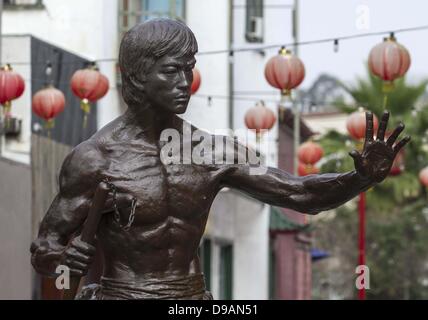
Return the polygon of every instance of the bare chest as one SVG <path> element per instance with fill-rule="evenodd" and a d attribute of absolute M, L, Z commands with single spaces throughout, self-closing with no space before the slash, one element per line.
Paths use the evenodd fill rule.
<path fill-rule="evenodd" d="M 125 151 L 110 157 L 110 165 L 105 175 L 116 185 L 118 193 L 129 194 L 137 200 L 136 211 L 136 222 L 147 223 L 155 223 L 167 217 L 173 216 L 182 219 L 192 219 L 205 214 L 209 208 L 216 192 L 216 185 L 210 171 L 203 166 L 180 164 L 164 164 L 161 160 L 157 148 L 138 152 L 130 150 Z"/>

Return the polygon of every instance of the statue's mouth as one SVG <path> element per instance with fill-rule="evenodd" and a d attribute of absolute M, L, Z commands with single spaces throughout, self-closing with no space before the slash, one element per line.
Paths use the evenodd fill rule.
<path fill-rule="evenodd" d="M 174 100 L 179 101 L 187 101 L 189 99 L 189 95 L 179 95 L 181 96 L 177 96 Z"/>

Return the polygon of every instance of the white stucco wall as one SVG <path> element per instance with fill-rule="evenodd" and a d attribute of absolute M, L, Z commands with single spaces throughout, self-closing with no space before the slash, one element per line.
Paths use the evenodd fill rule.
<path fill-rule="evenodd" d="M 199 70 L 201 74 L 201 85 L 196 95 L 192 97 L 187 112 L 183 117 L 198 127 L 203 128 L 213 133 L 217 129 L 223 129 L 228 128 L 228 103 L 226 99 L 214 99 L 211 106 L 208 106 L 207 98 L 200 96 L 207 95 L 217 95 L 226 96 L 228 93 L 228 54 L 221 54 L 217 55 L 198 55 L 196 66 Z M 229 0 L 188 0 L 186 4 L 186 22 L 194 33 L 197 39 L 200 52 L 212 51 L 221 48 L 228 49 L 229 24 L 228 20 Z"/>
<path fill-rule="evenodd" d="M 268 230 L 269 216 L 260 203 L 245 197 L 232 191 L 224 191 L 219 194 L 212 207 L 206 233 L 213 240 L 212 257 L 212 291 L 214 298 L 219 298 L 219 266 L 220 262 L 219 247 L 224 242 L 233 242 L 233 299 L 268 299 Z M 213 98 L 212 105 L 208 106 L 207 98 L 198 96 L 214 95 L 227 97 L 229 93 L 228 80 L 228 65 L 229 61 L 228 52 L 214 55 L 197 55 L 197 67 L 200 71 L 202 80 L 200 89 L 192 98 L 184 118 L 197 126 L 212 131 L 229 127 L 229 118 L 228 99 Z M 186 22 L 195 34 L 199 45 L 199 52 L 204 52 L 229 48 L 229 0 L 187 0 Z M 250 88 L 257 88 L 257 79 L 253 79 L 257 73 L 264 65 L 263 59 L 253 53 L 243 61 L 239 60 L 247 54 L 237 54 L 234 59 L 235 85 L 244 80 L 243 86 L 250 83 Z M 276 149 L 275 134 L 269 139 L 265 139 L 264 143 L 270 143 L 268 149 L 271 153 L 267 161 L 271 164 L 276 164 Z M 239 105 L 235 100 L 235 119 L 239 118 L 243 125 L 243 111 L 255 104 Z M 243 21 L 238 20 L 233 23 L 235 27 Z M 244 69 L 251 70 L 251 74 L 245 73 Z M 243 129 L 245 126 L 234 126 Z"/>
<path fill-rule="evenodd" d="M 346 121 L 349 115 L 342 113 L 335 113 L 333 114 L 313 114 L 303 115 L 302 117 L 307 125 L 314 130 L 317 134 L 322 135 L 328 131 L 334 129 L 344 134 L 347 134 Z"/>
<path fill-rule="evenodd" d="M 264 70 L 267 61 L 278 52 L 279 47 L 260 51 L 250 51 L 236 52 L 234 56 L 234 90 L 236 98 L 234 102 L 234 128 L 238 129 L 247 128 L 244 121 L 246 112 L 257 103 L 257 101 L 263 100 L 266 106 L 272 110 L 275 114 L 278 114 L 278 106 L 280 99 L 279 90 L 271 87 L 267 82 L 264 76 Z M 233 19 L 234 19 L 233 48 L 254 48 L 268 44 L 278 44 L 290 42 L 292 40 L 291 19 L 291 9 L 284 7 L 264 8 L 264 35 L 262 43 L 251 43 L 247 41 L 245 37 L 246 15 L 245 0 L 234 0 Z M 268 151 L 266 158 L 267 165 L 277 166 L 277 149 L 278 127 L 276 123 L 274 126 L 263 139 L 263 143 L 269 145 L 263 149 Z M 253 134 L 249 138 L 254 146 L 255 140 L 255 135 Z"/>
<path fill-rule="evenodd" d="M 112 0 L 93 0 L 89 1 L 81 0 L 75 0 L 71 2 L 64 0 L 44 0 L 43 2 L 45 9 L 4 10 L 3 15 L 3 28 L 2 32 L 5 34 L 31 34 L 43 40 L 64 48 L 75 53 L 94 59 L 101 57 L 104 53 L 103 39 L 100 35 L 104 34 L 108 30 L 105 30 L 103 8 L 118 1 Z M 114 20 L 118 21 L 116 15 Z"/>
<path fill-rule="evenodd" d="M 32 291 L 32 267 L 30 262 L 31 226 L 31 168 L 27 165 L 22 164 L 2 158 L 0 158 L 0 244 L 0 300 L 8 299 L 31 299 Z"/>
<path fill-rule="evenodd" d="M 91 60 L 116 59 L 118 50 L 118 0 L 93 0 L 89 1 L 81 0 L 70 1 L 60 0 L 43 0 L 44 9 L 4 10 L 2 20 L 2 31 L 4 35 L 15 35 L 30 34 L 52 44 Z M 106 96 L 98 101 L 98 126 L 101 127 L 119 115 L 119 103 L 115 77 L 116 61 L 99 61 L 98 65 L 102 73 L 108 77 L 110 84 L 110 89 Z M 27 133 L 31 131 L 29 126 L 31 113 L 31 97 L 31 89 L 27 81 L 27 87 L 23 97 L 25 113 L 17 108 L 13 110 L 23 117 L 25 127 L 23 134 L 24 139 L 18 143 L 13 142 L 13 148 L 21 151 L 25 155 L 16 153 L 12 155 L 13 159 L 18 161 L 29 162 L 29 154 L 30 147 Z M 22 49 L 30 46 L 12 44 L 5 42 L 3 46 L 3 57 L 2 62 L 10 62 L 17 71 L 22 71 L 26 76 L 26 80 L 30 79 L 30 51 Z M 22 103 L 17 101 L 17 107 Z M 6 151 L 5 156 L 11 156 Z"/>
<path fill-rule="evenodd" d="M 224 189 L 216 198 L 212 206 L 205 235 L 211 239 L 213 244 L 212 253 L 212 291 L 214 298 L 219 299 L 219 269 L 220 261 L 219 248 L 222 243 L 233 243 L 233 299 L 239 300 L 244 299 L 268 299 L 268 274 L 269 214 L 268 206 L 246 196 L 233 190 Z"/>

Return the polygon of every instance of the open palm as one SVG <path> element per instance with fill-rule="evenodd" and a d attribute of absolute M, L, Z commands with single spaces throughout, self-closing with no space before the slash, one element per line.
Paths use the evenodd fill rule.
<path fill-rule="evenodd" d="M 389 112 L 385 111 L 382 117 L 375 140 L 373 136 L 373 114 L 370 112 L 366 112 L 366 132 L 364 146 L 361 153 L 356 150 L 353 151 L 349 154 L 353 157 L 356 171 L 363 177 L 369 179 L 373 182 L 378 183 L 382 181 L 388 176 L 395 158 L 402 147 L 410 141 L 410 136 L 407 136 L 395 144 L 398 137 L 405 127 L 403 123 L 400 123 L 385 142 L 385 134 L 389 118 Z"/>

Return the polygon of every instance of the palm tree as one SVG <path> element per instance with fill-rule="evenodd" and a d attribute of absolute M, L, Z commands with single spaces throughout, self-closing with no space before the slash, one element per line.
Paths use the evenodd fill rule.
<path fill-rule="evenodd" d="M 383 82 L 369 73 L 368 79 L 358 79 L 355 86 L 341 85 L 352 98 L 353 103 L 346 103 L 342 100 L 336 102 L 335 106 L 344 112 L 349 113 L 356 111 L 359 106 L 370 110 L 380 118 L 384 110 L 385 103 L 391 114 L 388 128 L 393 128 L 401 121 L 406 124 L 405 132 L 412 136 L 412 142 L 406 146 L 404 156 L 406 169 L 398 175 L 387 179 L 367 192 L 367 264 L 370 269 L 371 289 L 367 291 L 368 298 L 404 299 L 409 298 L 428 298 L 428 286 L 423 285 L 428 281 L 428 271 L 425 266 L 428 261 L 428 208 L 425 189 L 418 182 L 418 172 L 428 164 L 428 102 L 425 95 L 428 79 L 415 85 L 408 84 L 404 78 L 396 80 L 394 90 L 387 95 L 387 100 L 382 90 Z M 338 255 L 344 264 L 349 266 L 348 272 L 353 272 L 357 263 L 357 229 L 356 208 L 349 205 L 340 207 L 334 219 L 318 223 L 317 234 L 320 244 L 335 246 L 331 250 Z M 343 172 L 353 169 L 353 162 L 347 153 L 356 147 L 349 137 L 331 129 L 320 140 L 327 156 L 320 172 Z M 356 247 L 340 248 L 340 243 L 354 243 Z M 356 289 L 347 291 L 356 293 Z M 351 238 L 355 241 L 345 241 Z M 353 286 L 353 281 L 347 284 Z"/>

